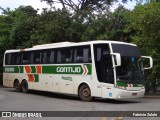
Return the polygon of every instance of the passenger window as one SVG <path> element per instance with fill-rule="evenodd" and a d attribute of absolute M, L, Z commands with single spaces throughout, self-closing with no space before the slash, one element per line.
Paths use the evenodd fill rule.
<path fill-rule="evenodd" d="M 61 52 L 59 50 L 57 53 L 57 63 L 61 63 L 62 62 L 61 59 Z"/>
<path fill-rule="evenodd" d="M 42 52 L 38 51 L 34 51 L 34 55 L 33 64 L 39 64 L 43 62 L 41 62 L 42 60 Z"/>
<path fill-rule="evenodd" d="M 22 62 L 20 63 L 25 64 L 29 64 L 30 60 L 30 53 L 28 52 L 24 52 L 22 55 Z"/>
<path fill-rule="evenodd" d="M 74 55 L 74 62 L 77 63 L 86 63 L 91 62 L 91 52 L 89 46 L 87 47 L 82 46 L 82 47 L 75 48 Z"/>
<path fill-rule="evenodd" d="M 90 53 L 90 52 L 89 48 L 84 48 L 83 51 L 83 62 L 89 62 L 91 58 Z"/>
<path fill-rule="evenodd" d="M 19 53 L 15 53 L 13 54 L 14 56 L 13 60 L 14 58 L 13 62 L 15 63 L 12 63 L 16 65 L 20 64 L 21 54 Z"/>
<path fill-rule="evenodd" d="M 51 64 L 55 62 L 55 51 L 53 50 L 46 50 L 42 52 L 42 63 L 45 64 Z"/>
<path fill-rule="evenodd" d="M 74 59 L 75 57 L 74 62 L 83 62 L 83 49 L 75 49 Z"/>
<path fill-rule="evenodd" d="M 54 63 L 55 61 L 55 51 L 52 51 L 47 54 L 47 58 L 49 58 L 49 63 Z"/>
<path fill-rule="evenodd" d="M 58 50 L 57 57 L 57 63 L 71 63 L 72 62 L 73 54 L 73 50 L 69 48 L 64 48 L 60 50 Z"/>
<path fill-rule="evenodd" d="M 46 64 L 47 62 L 47 52 L 46 51 L 42 53 L 42 63 Z"/>
<path fill-rule="evenodd" d="M 5 64 L 7 65 L 11 65 L 11 60 L 12 54 L 11 53 L 7 53 L 5 56 Z"/>

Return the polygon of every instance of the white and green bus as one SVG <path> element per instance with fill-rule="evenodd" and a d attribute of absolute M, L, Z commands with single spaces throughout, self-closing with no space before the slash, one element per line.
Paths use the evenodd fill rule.
<path fill-rule="evenodd" d="M 134 98 L 143 97 L 145 92 L 144 81 L 144 69 L 150 69 L 153 65 L 153 61 L 151 57 L 147 56 L 141 56 L 139 49 L 135 44 L 113 41 L 102 41 L 98 40 L 100 41 L 80 42 L 81 43 L 65 42 L 57 43 L 40 45 L 34 46 L 31 48 L 12 50 L 7 50 L 4 55 L 3 72 L 3 85 L 7 87 L 14 87 L 16 91 L 21 91 L 25 93 L 29 90 L 37 90 L 68 94 L 76 95 L 80 97 L 83 101 L 90 101 L 94 97 L 107 98 L 111 99 Z M 142 58 L 148 59 L 150 61 L 148 67 L 144 68 L 143 69 Z"/>

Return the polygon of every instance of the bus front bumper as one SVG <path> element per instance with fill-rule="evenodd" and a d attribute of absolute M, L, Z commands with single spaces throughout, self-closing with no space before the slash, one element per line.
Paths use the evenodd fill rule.
<path fill-rule="evenodd" d="M 126 90 L 115 88 L 114 96 L 113 94 L 114 99 L 119 99 L 132 98 L 140 98 L 144 96 L 145 90 L 145 89 L 138 90 L 134 90 L 130 91 L 131 90 Z"/>

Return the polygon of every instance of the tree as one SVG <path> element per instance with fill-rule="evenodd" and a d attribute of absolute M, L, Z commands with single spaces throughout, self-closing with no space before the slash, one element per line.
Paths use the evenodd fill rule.
<path fill-rule="evenodd" d="M 100 9 L 105 10 L 106 6 L 110 5 L 115 2 L 119 2 L 116 0 L 41 0 L 42 2 L 44 1 L 51 6 L 56 3 L 60 3 L 65 10 L 67 6 L 68 7 L 75 11 L 84 10 L 91 10 L 91 11 Z M 125 3 L 128 1 L 126 0 L 121 0 L 121 2 Z M 129 0 L 131 1 L 133 0 Z"/>
<path fill-rule="evenodd" d="M 12 18 L 13 16 L 14 21 L 14 25 L 11 30 L 10 37 L 10 44 L 12 44 L 11 48 L 30 47 L 31 47 L 33 43 L 28 41 L 31 39 L 31 34 L 34 29 L 36 22 L 37 15 L 37 11 L 33 8 L 30 6 L 20 6 L 20 7 L 16 9 L 16 10 L 11 13 Z"/>
<path fill-rule="evenodd" d="M 31 37 L 32 32 L 34 29 L 36 21 L 37 13 L 36 9 L 35 11 L 31 6 L 21 6 L 13 11 L 12 12 L 9 8 L 5 9 L 0 7 L 0 8 L 2 11 L 2 15 L 0 15 L 0 52 L 0 77 L 2 77 L 1 75 L 3 71 L 3 58 L 5 50 L 10 49 L 22 48 L 27 47 L 31 47 L 32 45 L 30 41 L 29 41 Z M 1 79 L 2 81 L 2 78 Z"/>
<path fill-rule="evenodd" d="M 147 79 L 146 83 L 149 87 L 150 83 L 154 85 L 153 86 L 154 90 L 157 86 L 160 86 L 160 74 L 156 71 L 160 71 L 160 66 L 158 61 L 160 60 L 160 55 L 159 53 L 160 49 L 160 45 L 158 44 L 160 41 L 160 22 L 159 24 L 160 18 L 160 2 L 152 2 L 142 5 L 138 5 L 133 11 L 130 17 L 129 17 L 131 21 L 130 28 L 134 29 L 135 32 L 136 30 L 135 34 L 132 34 L 132 41 L 140 46 L 142 54 L 147 55 L 151 55 L 153 58 L 154 62 L 154 66 L 152 70 L 150 72 L 149 70 L 146 75 Z"/>
<path fill-rule="evenodd" d="M 32 40 L 37 41 L 37 43 L 46 43 L 55 42 L 70 41 L 68 34 L 66 34 L 68 30 L 70 27 L 71 22 L 71 18 L 68 10 L 55 9 L 55 11 L 43 11 L 43 12 L 38 18 L 37 25 L 34 31 L 34 32 L 31 37 Z"/>
<path fill-rule="evenodd" d="M 70 0 L 42 0 L 40 1 L 44 1 L 51 6 L 53 5 L 51 4 L 60 3 L 61 3 L 63 7 L 64 8 L 68 7 L 71 8 L 76 11 L 79 10 L 94 9 L 99 8 L 103 8 L 101 7 L 105 4 L 109 5 L 115 0 L 76 0 L 78 1 Z"/>
<path fill-rule="evenodd" d="M 108 11 L 108 12 L 104 13 L 106 14 L 99 15 L 98 14 L 92 22 L 89 22 L 88 26 L 83 36 L 82 35 L 83 40 L 91 40 L 95 39 L 108 40 L 106 39 L 121 41 L 130 42 L 130 36 L 132 33 L 132 31 L 128 30 L 126 26 L 130 23 L 129 22 L 128 17 L 131 11 L 130 11 L 126 9 L 122 6 L 120 6 L 113 12 Z"/>
<path fill-rule="evenodd" d="M 12 17 L 6 14 L 10 14 L 10 12 L 11 12 L 9 8 L 5 9 L 1 8 L 0 9 L 3 10 L 3 14 L 1 15 L 0 16 L 0 29 L 1 27 L 0 32 L 0 85 L 2 84 L 2 80 L 3 66 L 3 58 L 5 50 L 9 48 L 9 43 L 10 39 L 9 41 L 10 32 L 13 26 L 13 23 L 14 21 Z"/>

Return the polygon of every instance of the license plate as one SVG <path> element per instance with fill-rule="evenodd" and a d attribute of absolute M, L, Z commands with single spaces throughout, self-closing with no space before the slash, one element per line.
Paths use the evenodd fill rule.
<path fill-rule="evenodd" d="M 137 93 L 132 93 L 132 96 L 137 96 Z"/>

